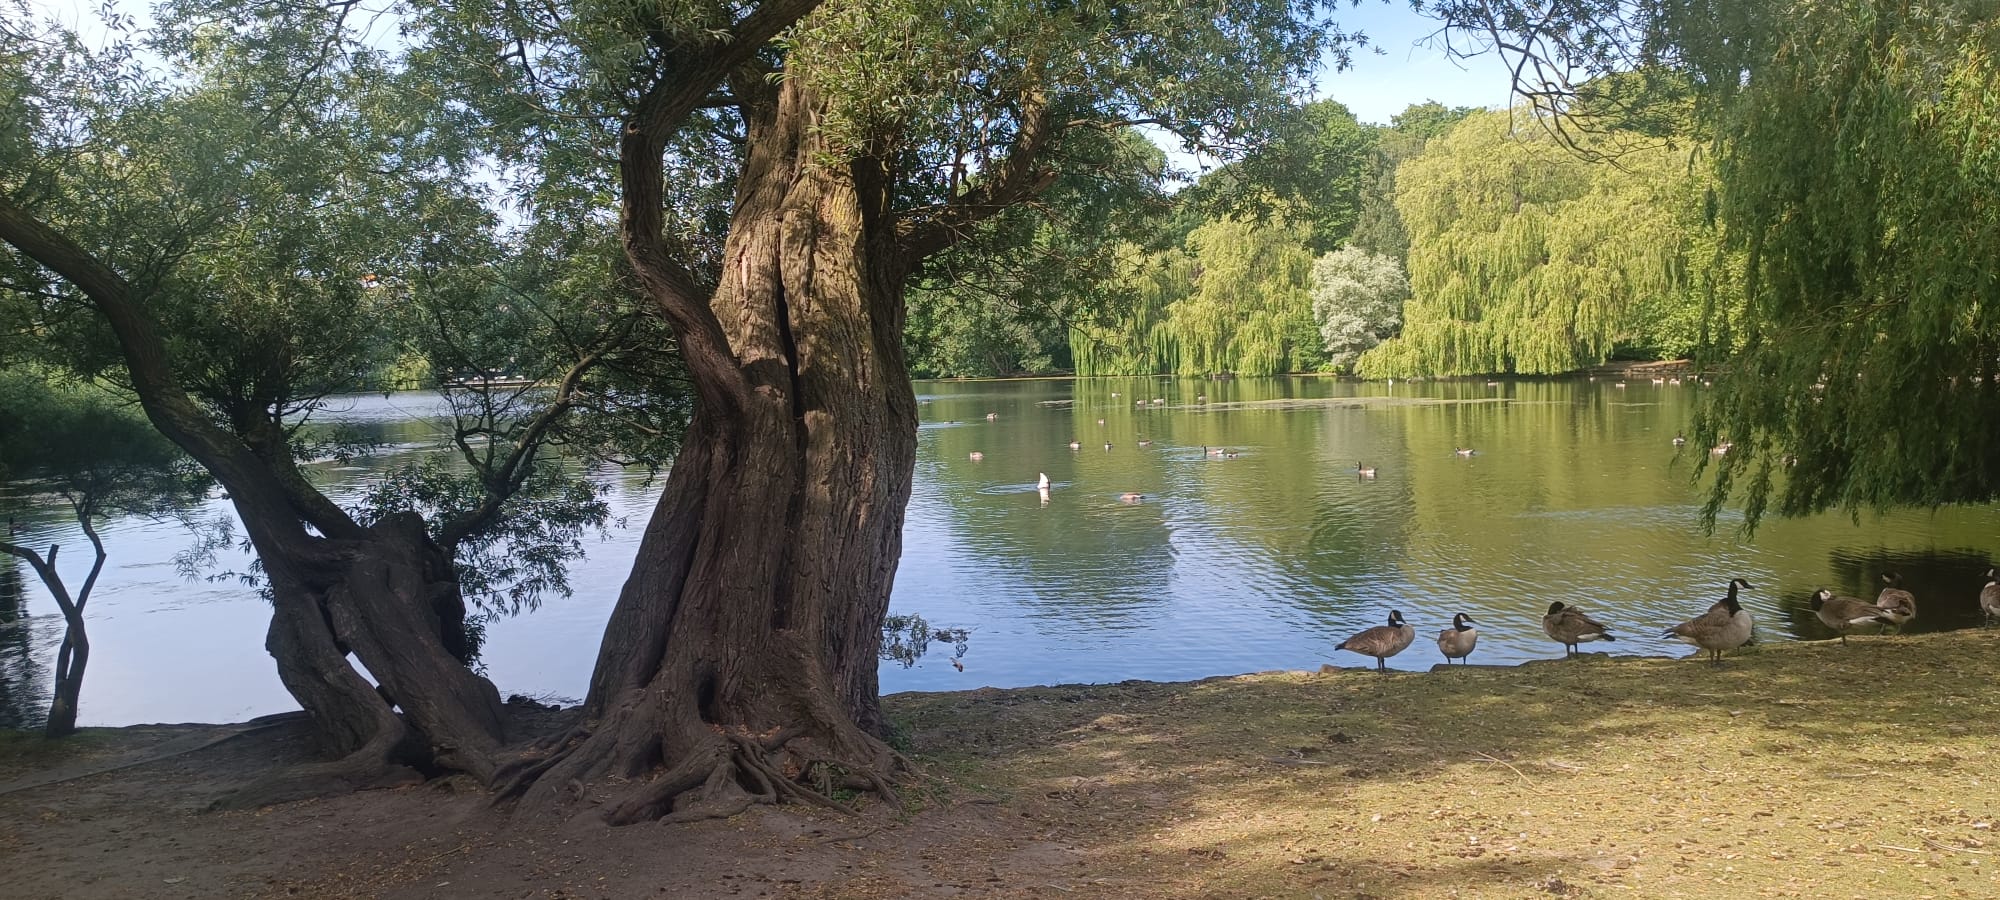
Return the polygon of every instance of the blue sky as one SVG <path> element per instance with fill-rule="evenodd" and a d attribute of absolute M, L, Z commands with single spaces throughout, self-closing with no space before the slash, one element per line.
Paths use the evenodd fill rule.
<path fill-rule="evenodd" d="M 1408 105 L 1434 99 L 1449 106 L 1501 107 L 1510 103 L 1510 75 L 1504 63 L 1493 53 L 1456 61 L 1448 57 L 1441 46 L 1418 46 L 1440 28 L 1437 22 L 1410 10 L 1407 0 L 1363 0 L 1359 6 L 1342 8 L 1335 17 L 1344 30 L 1365 32 L 1372 47 L 1355 51 L 1350 70 L 1321 72 L 1317 96 L 1336 100 L 1348 106 L 1361 121 L 1386 124 Z"/>

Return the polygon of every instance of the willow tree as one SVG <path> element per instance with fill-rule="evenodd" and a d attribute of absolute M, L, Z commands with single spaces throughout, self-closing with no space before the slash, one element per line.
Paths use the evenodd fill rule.
<path fill-rule="evenodd" d="M 1670 66 L 1692 87 L 1696 125 L 1714 146 L 1720 188 L 1716 212 L 1726 246 L 1746 256 L 1742 320 L 1713 326 L 1702 358 L 1719 369 L 1717 385 L 1696 423 L 1700 440 L 1731 440 L 1737 449 L 1718 460 L 1709 517 L 1740 488 L 1750 523 L 1771 508 L 1788 515 L 1824 510 L 1992 501 L 2000 491 L 2000 265 L 2000 140 L 2000 5 L 1952 0 L 1910 2 L 1766 0 L 1729 6 L 1675 1 L 1635 8 L 1605 0 L 1563 0 L 1534 6 L 1488 0 L 1444 4 L 1453 23 L 1504 47 L 1532 78 L 1518 88 L 1557 115 L 1587 96 L 1592 73 L 1628 69 L 1636 60 Z"/>
<path fill-rule="evenodd" d="M 1185 374 L 1232 373 L 1255 376 L 1315 370 L 1326 357 L 1313 319 L 1309 291 L 1313 257 L 1308 244 L 1309 227 L 1282 219 L 1261 224 L 1242 217 L 1232 216 L 1206 223 L 1188 236 L 1187 248 L 1197 270 L 1190 293 L 1170 307 L 1167 325 L 1178 350 L 1178 372 Z"/>
<path fill-rule="evenodd" d="M 897 757 L 882 740 L 875 653 L 900 546 L 914 457 L 916 413 L 903 342 L 906 285 L 924 266 L 1002 211 L 1031 201 L 1050 187 L 1081 137 L 1143 121 L 1213 150 L 1254 143 L 1268 117 L 1292 101 L 1328 36 L 1317 2 L 1044 4 L 771 0 L 762 3 L 454 4 L 424 14 L 436 52 L 457 54 L 472 97 L 493 97 L 495 132 L 581 119 L 615 125 L 620 230 L 633 271 L 674 334 L 695 392 L 695 414 L 609 623 L 575 734 L 522 766 L 513 784 L 530 810 L 576 800 L 573 785 L 615 787 L 602 812 L 613 822 L 708 814 L 792 796 L 827 801 L 819 783 L 887 790 Z M 695 182 L 728 186 L 716 253 L 688 247 L 675 197 Z"/>
<path fill-rule="evenodd" d="M 1699 304 L 1686 273 L 1700 224 L 1702 180 L 1688 153 L 1660 144 L 1622 151 L 1615 165 L 1588 162 L 1542 128 L 1524 111 L 1474 113 L 1399 169 L 1396 205 L 1409 232 L 1409 300 L 1402 335 L 1360 358 L 1359 370 L 1370 377 L 1500 373 L 1543 374 L 1569 371 L 1604 361 L 1614 347 L 1639 335 L 1645 325 L 1635 313 L 1668 304 Z"/>
<path fill-rule="evenodd" d="M 506 255 L 494 239 L 494 217 L 471 187 L 469 149 L 423 108 L 399 103 L 409 85 L 384 53 L 348 44 L 341 8 L 270 10 L 239 28 L 165 25 L 136 43 L 93 50 L 55 25 L 37 25 L 25 12 L 0 24 L 0 306 L 29 333 L 36 358 L 132 394 L 154 427 L 208 471 L 229 495 L 257 557 L 273 611 L 266 643 L 282 682 L 309 714 L 335 760 L 283 776 L 237 798 L 243 802 L 408 779 L 418 769 L 492 775 L 507 737 L 497 690 L 470 668 L 469 588 L 520 601 L 508 584 L 460 577 L 459 551 L 525 563 L 501 580 L 527 578 L 527 593 L 559 585 L 562 539 L 579 526 L 576 518 L 515 528 L 545 509 L 569 485 L 549 467 L 545 448 L 569 436 L 562 414 L 598 384 L 599 364 L 649 334 L 635 319 L 602 316 L 602 307 L 516 315 L 511 349 L 479 338 L 452 313 L 470 306 L 491 322 L 504 304 L 523 305 L 490 263 Z M 452 346 L 434 365 L 475 375 L 508 366 L 556 387 L 487 404 L 455 436 L 467 467 L 458 479 L 412 478 L 371 506 L 344 508 L 314 485 L 303 462 L 338 452 L 303 426 L 329 395 L 350 389 L 394 352 L 413 328 Z M 148 68 L 146 58 L 174 64 L 171 77 Z"/>

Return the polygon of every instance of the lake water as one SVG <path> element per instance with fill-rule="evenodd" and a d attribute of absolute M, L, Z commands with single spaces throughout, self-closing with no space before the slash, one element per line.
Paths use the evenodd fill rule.
<path fill-rule="evenodd" d="M 1588 648 L 1629 655 L 1693 652 L 1656 635 L 1719 598 L 1730 577 L 1745 577 L 1761 641 L 1826 637 L 1805 603 L 1816 586 L 1872 598 L 1879 572 L 1901 570 L 1921 604 L 1912 632 L 1976 625 L 1980 576 L 2000 550 L 2000 510 L 1992 506 L 1768 522 L 1746 543 L 1727 520 L 1713 537 L 1701 533 L 1691 468 L 1707 451 L 1670 443 L 1689 423 L 1698 387 L 1591 381 L 1356 383 L 1324 379 L 1122 379 L 920 383 L 921 427 L 914 491 L 891 611 L 970 631 L 963 650 L 936 642 L 911 665 L 883 662 L 884 692 L 1139 679 L 1176 680 L 1249 671 L 1373 663 L 1331 647 L 1399 608 L 1420 636 L 1391 668 L 1424 669 L 1441 660 L 1430 637 L 1460 611 L 1481 624 L 1477 664 L 1560 657 L 1538 621 L 1552 599 L 1581 606 L 1615 626 L 1620 640 Z M 93 651 L 79 720 L 86 724 L 234 720 L 294 708 L 262 647 L 268 608 L 238 580 L 186 581 L 172 563 L 189 539 L 177 525 L 125 519 L 104 527 L 112 557 L 89 611 Z M 492 625 L 484 660 L 502 692 L 573 698 L 584 693 L 597 642 L 659 485 L 620 474 L 609 498 L 622 521 L 573 569 L 574 596 Z M 0 589 L 23 592 L 23 616 L 0 627 L 0 710 L 45 705 L 48 675 L 62 620 L 31 574 L 2 560 Z M 326 416 L 371 427 L 389 448 L 373 459 L 314 469 L 335 497 L 351 497 L 371 472 L 427 450 L 435 432 L 435 395 L 344 398 Z M 53 513 L 22 523 L 22 541 L 65 544 L 75 571 L 85 543 Z M 1045 503 L 1035 485 L 1044 472 L 1053 484 Z M 1364 480 L 1353 470 L 1365 462 L 1380 474 Z"/>

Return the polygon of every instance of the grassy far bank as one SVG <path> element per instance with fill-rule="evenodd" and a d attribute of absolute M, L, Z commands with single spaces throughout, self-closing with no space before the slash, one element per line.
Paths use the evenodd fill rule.
<path fill-rule="evenodd" d="M 1980 897 L 2000 895 L 2000 787 L 1994 784 L 2000 633 L 1959 633 L 1766 647 L 1715 671 L 1693 660 L 1597 658 L 1426 673 L 1280 673 L 1175 684 L 1140 683 L 893 696 L 886 702 L 925 778 L 907 816 L 873 810 L 864 822 L 807 810 L 762 811 L 708 825 L 606 829 L 577 821 L 558 828 L 511 821 L 486 809 L 482 796 L 427 787 L 380 791 L 247 813 L 193 813 L 213 788 L 289 757 L 288 737 L 252 734 L 171 760 L 0 796 L 0 855 L 13 859 L 8 896 L 553 896 L 1463 897 L 1629 896 Z M 12 740 L 0 744 L 8 773 L 57 763 Z"/>

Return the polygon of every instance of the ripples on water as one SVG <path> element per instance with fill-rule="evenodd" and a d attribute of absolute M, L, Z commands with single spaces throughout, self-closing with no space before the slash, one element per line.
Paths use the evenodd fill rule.
<path fill-rule="evenodd" d="M 1698 530 L 1699 492 L 1688 478 L 1703 452 L 1669 443 L 1689 422 L 1695 388 L 1579 382 L 1355 384 L 1326 379 L 1210 380 L 1136 379 L 920 383 L 919 455 L 892 610 L 972 632 L 960 672 L 936 648 L 912 667 L 884 664 L 885 692 L 1131 679 L 1181 679 L 1247 671 L 1371 663 L 1330 647 L 1399 608 L 1421 636 L 1391 667 L 1417 670 L 1442 661 L 1430 637 L 1461 610 L 1481 623 L 1477 664 L 1559 657 L 1538 622 L 1551 600 L 1578 605 L 1617 627 L 1619 642 L 1590 647 L 1625 654 L 1690 652 L 1656 635 L 1717 599 L 1732 576 L 1758 586 L 1744 596 L 1764 640 L 1825 637 L 1805 603 L 1817 586 L 1872 599 L 1879 572 L 1900 570 L 1921 604 L 1913 631 L 1977 625 L 1976 595 L 2000 537 L 2000 513 L 1989 507 L 1766 523 L 1752 543 L 1739 542 L 1729 522 L 1712 538 Z M 241 583 L 182 581 L 170 563 L 187 539 L 174 526 L 129 519 L 110 526 L 112 562 L 91 610 L 94 650 L 82 714 L 87 723 L 237 719 L 290 707 L 261 647 L 267 607 Z M 503 692 L 580 696 L 606 619 L 659 486 L 621 476 L 613 484 L 614 515 L 626 520 L 572 573 L 577 596 L 491 627 L 485 661 Z M 355 398 L 326 417 L 366 427 L 397 452 L 320 472 L 336 497 L 352 497 L 367 474 L 406 459 L 434 435 L 435 395 Z M 0 674 L 49 665 L 61 619 L 29 578 L 25 623 L 0 624 Z M 35 541 L 75 540 L 53 516 L 27 524 Z M 1034 486 L 1044 472 L 1053 484 L 1046 506 Z M 1380 469 L 1373 480 L 1356 476 L 1360 463 Z"/>

